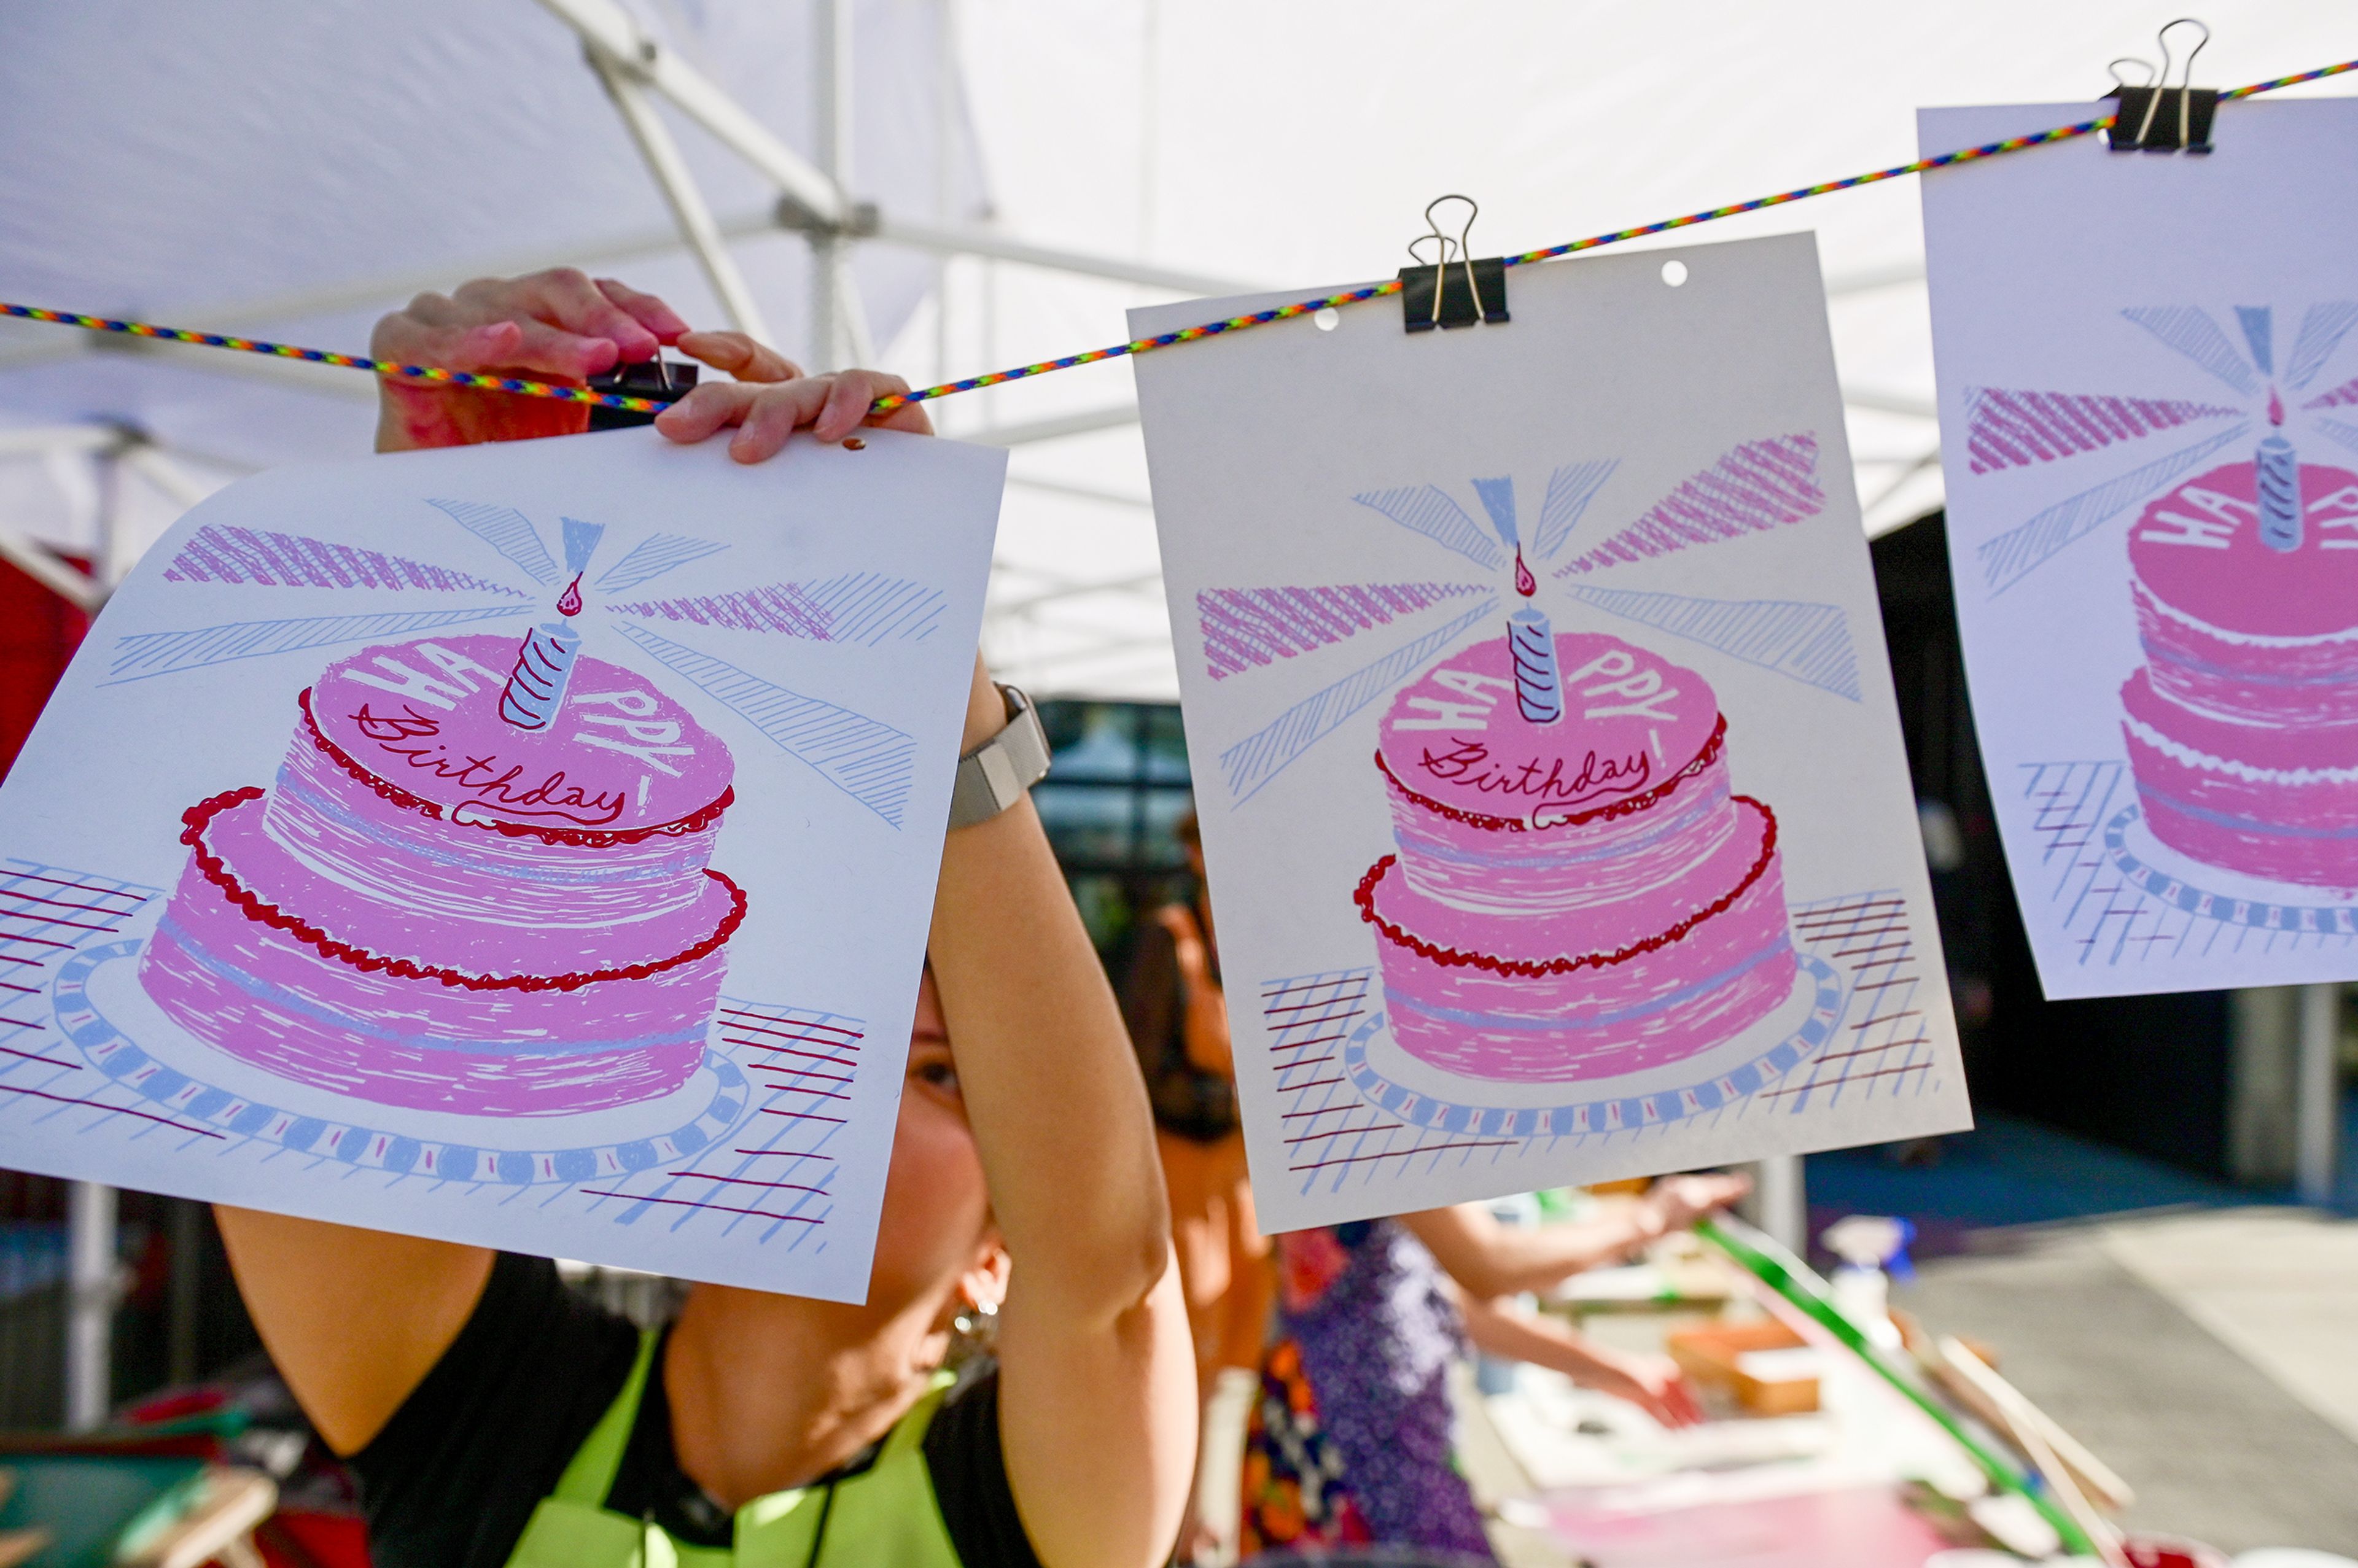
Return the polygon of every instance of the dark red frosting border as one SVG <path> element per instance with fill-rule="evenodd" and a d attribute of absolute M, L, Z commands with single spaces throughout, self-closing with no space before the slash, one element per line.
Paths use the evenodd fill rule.
<path fill-rule="evenodd" d="M 688 816 L 667 823 L 627 830 L 560 827 L 490 819 L 462 822 L 451 817 L 440 804 L 415 795 L 379 776 L 323 734 L 310 708 L 311 688 L 306 687 L 297 697 L 304 725 L 314 745 L 355 780 L 392 805 L 456 826 L 496 831 L 507 838 L 534 838 L 546 844 L 605 849 L 639 842 L 658 836 L 687 836 L 715 824 L 734 800 L 733 784 L 726 787 L 720 795 Z"/>
<path fill-rule="evenodd" d="M 1680 772 L 1643 794 L 1585 812 L 1552 820 L 1543 827 L 1534 828 L 1523 820 L 1471 813 L 1440 803 L 1412 789 L 1390 770 L 1379 745 L 1375 754 L 1376 764 L 1390 784 L 1413 804 L 1443 818 L 1487 831 L 1545 832 L 1597 820 L 1610 820 L 1648 809 L 1670 795 L 1685 780 L 1698 775 L 1723 752 L 1726 722 L 1722 713 L 1704 746 Z"/>
<path fill-rule="evenodd" d="M 1583 968 L 1604 968 L 1660 948 L 1682 939 L 1704 922 L 1726 911 L 1763 875 L 1777 854 L 1777 824 L 1773 810 L 1753 797 L 1735 795 L 1730 798 L 1757 808 L 1767 821 L 1760 855 L 1738 882 L 1725 895 L 1662 932 L 1609 954 L 1590 954 L 1536 962 L 1442 947 L 1430 944 L 1374 913 L 1373 892 L 1399 858 L 1393 854 L 1382 857 L 1363 875 L 1353 898 L 1364 921 L 1375 926 L 1384 938 L 1444 968 L 1470 967 L 1502 975 L 1533 978 L 1568 973 Z"/>
<path fill-rule="evenodd" d="M 731 906 L 711 935 L 676 955 L 653 962 L 554 976 L 487 976 L 382 956 L 329 935 L 323 929 L 287 914 L 243 886 L 222 858 L 205 843 L 202 831 L 217 815 L 263 797 L 265 792 L 258 786 L 245 786 L 211 797 L 182 814 L 185 828 L 178 840 L 190 848 L 198 871 L 249 919 L 291 935 L 326 957 L 368 973 L 386 973 L 400 979 L 438 980 L 445 985 L 471 990 L 571 991 L 590 984 L 616 979 L 643 979 L 708 956 L 729 942 L 743 921 L 749 905 L 745 892 L 725 875 L 707 868 L 701 873 L 720 882 L 730 893 Z"/>

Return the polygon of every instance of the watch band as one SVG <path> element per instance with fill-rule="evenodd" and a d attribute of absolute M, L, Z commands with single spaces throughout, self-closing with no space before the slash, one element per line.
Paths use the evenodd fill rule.
<path fill-rule="evenodd" d="M 989 820 L 1007 809 L 1051 771 L 1050 745 L 1033 702 L 1018 687 L 995 682 L 1006 706 L 1008 722 L 998 734 L 961 757 L 955 776 L 948 824 L 952 830 Z"/>

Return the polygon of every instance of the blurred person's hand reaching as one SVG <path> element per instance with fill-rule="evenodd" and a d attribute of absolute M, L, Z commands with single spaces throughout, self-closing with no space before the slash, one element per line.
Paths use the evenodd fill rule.
<path fill-rule="evenodd" d="M 1658 1235 L 1686 1229 L 1697 1220 L 1737 1202 L 1752 1190 L 1751 1179 L 1741 1173 L 1669 1176 L 1656 1183 L 1639 1202 L 1649 1227 Z"/>

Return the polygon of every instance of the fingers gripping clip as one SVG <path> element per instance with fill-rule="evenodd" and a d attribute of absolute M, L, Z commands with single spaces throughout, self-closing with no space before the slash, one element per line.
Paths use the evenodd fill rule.
<path fill-rule="evenodd" d="M 2111 151 L 2183 152 L 2204 155 L 2213 150 L 2209 136 L 2219 96 L 2215 90 L 2191 88 L 2192 61 L 2210 39 L 2208 27 L 2194 17 L 2180 17 L 2162 27 L 2157 38 L 2162 59 L 2158 68 L 2142 59 L 2125 57 L 2109 63 L 2115 87 L 2104 96 L 2119 102 L 2114 123 L 2106 134 Z M 2193 27 L 2200 34 L 2179 68 L 2180 82 L 2174 89 L 2169 84 L 2173 64 L 2171 33 L 2180 27 Z M 2145 73 L 2146 81 L 2133 86 L 2123 78 L 2122 66 L 2133 66 Z"/>
<path fill-rule="evenodd" d="M 606 374 L 588 377 L 588 384 L 593 391 L 676 402 L 697 386 L 699 366 L 693 362 L 664 360 L 660 354 L 654 360 L 623 364 Z M 600 406 L 591 406 L 590 428 L 594 431 L 652 425 L 656 415 Z"/>
<path fill-rule="evenodd" d="M 1429 230 L 1407 247 L 1418 265 L 1400 269 L 1404 330 L 1412 333 L 1509 321 L 1504 258 L 1474 259 L 1470 256 L 1470 232 L 1479 207 L 1470 197 L 1454 194 L 1437 199 L 1424 210 Z M 1464 223 L 1455 237 L 1443 232 L 1434 211 L 1451 201 L 1463 203 L 1467 210 Z M 1434 254 L 1429 262 L 1424 253 L 1429 247 Z"/>

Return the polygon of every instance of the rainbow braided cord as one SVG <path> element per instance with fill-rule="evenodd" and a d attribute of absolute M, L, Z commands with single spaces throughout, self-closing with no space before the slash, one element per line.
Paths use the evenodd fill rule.
<path fill-rule="evenodd" d="M 2115 116 L 2106 115 L 2047 131 L 2000 140 L 1866 173 L 1506 257 L 1508 266 L 1543 262 L 1593 249 L 1885 180 L 2086 135 L 2111 127 Z M 872 407 L 876 414 L 982 386 L 1001 384 L 1078 364 L 1145 352 L 1185 341 L 1397 293 L 1401 285 L 1396 280 L 1071 356 L 878 399 Z M 2222 92 L 2221 101 L 2246 98 L 2300 82 L 2318 80 L 2358 70 L 2358 60 L 2351 60 Z"/>
<path fill-rule="evenodd" d="M 88 329 L 283 357 L 367 371 L 383 375 L 652 413 L 669 406 L 664 401 L 519 379 L 360 357 L 277 343 L 59 311 L 0 301 L 0 315 Z M 1600 247 L 1910 175 L 2086 135 L 2113 126 L 2115 116 L 2106 115 L 2030 135 L 2012 137 L 1843 178 L 1505 257 L 1508 266 L 1544 262 Z M 1145 352 L 1399 293 L 1402 285 L 1396 279 L 1089 351 L 879 398 L 871 406 L 872 415 L 1083 365 Z M 2356 59 L 2220 92 L 2220 102 L 2245 99 L 2288 86 L 2358 70 Z"/>
<path fill-rule="evenodd" d="M 1575 253 L 1941 168 L 2084 135 L 2112 126 L 2115 117 L 2109 115 L 2031 135 L 2009 138 L 1817 185 L 1804 187 L 1738 203 L 1504 258 L 1507 265 L 1543 262 Z"/>
<path fill-rule="evenodd" d="M 2242 99 L 2304 82 L 2320 80 L 2358 70 L 2358 59 L 2327 66 L 2220 92 L 2219 97 L 2222 102 Z"/>
<path fill-rule="evenodd" d="M 1550 261 L 1581 252 L 1935 168 L 2087 135 L 2112 125 L 2115 117 L 2109 115 L 2032 135 L 2014 137 L 1818 185 L 1814 185 L 1502 258 L 1509 266 Z M 878 399 L 872 410 L 879 413 L 979 387 L 1005 384 L 1075 365 L 1140 353 L 1225 332 L 1398 293 L 1402 286 L 1395 280 L 1070 356 Z M 2286 81 L 2306 80 L 2358 66 L 2355 62 Z"/>
<path fill-rule="evenodd" d="M 54 310 L 0 301 L 0 315 L 138 337 L 237 351 L 367 371 L 384 375 L 651 413 L 669 406 L 663 402 L 524 379 L 454 371 L 441 367 L 410 364 L 264 341 Z"/>

